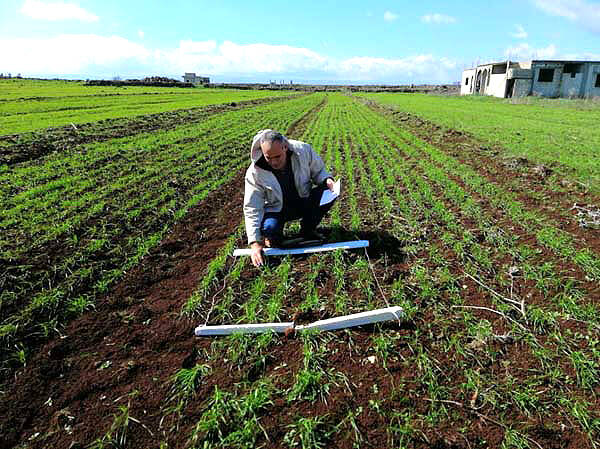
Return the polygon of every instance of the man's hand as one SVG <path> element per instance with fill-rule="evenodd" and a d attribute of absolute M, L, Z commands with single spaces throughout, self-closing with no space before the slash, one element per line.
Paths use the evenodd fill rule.
<path fill-rule="evenodd" d="M 333 192 L 334 190 L 334 180 L 331 178 L 327 178 L 326 183 L 327 186 L 329 190 Z"/>
<path fill-rule="evenodd" d="M 254 266 L 257 267 L 262 266 L 264 262 L 263 254 L 262 252 L 264 245 L 259 242 L 254 242 L 250 245 L 251 247 L 251 259 Z"/>

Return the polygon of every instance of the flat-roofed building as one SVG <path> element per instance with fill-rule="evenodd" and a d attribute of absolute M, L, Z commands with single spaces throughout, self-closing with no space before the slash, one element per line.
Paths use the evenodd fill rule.
<path fill-rule="evenodd" d="M 546 97 L 588 98 L 595 97 L 600 97 L 600 61 L 569 61 L 547 60 L 534 60 L 527 62 L 520 62 L 508 61 L 478 65 L 474 68 L 464 70 L 461 82 L 461 95 L 475 94 L 496 96 L 501 98 L 520 97 L 531 95 Z"/>
<path fill-rule="evenodd" d="M 192 72 L 186 72 L 183 77 L 185 83 L 190 83 L 196 85 L 202 85 L 209 84 L 211 80 L 207 77 L 201 77 Z"/>

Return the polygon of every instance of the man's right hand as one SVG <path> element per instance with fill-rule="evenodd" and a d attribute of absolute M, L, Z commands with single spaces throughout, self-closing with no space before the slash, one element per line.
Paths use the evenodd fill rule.
<path fill-rule="evenodd" d="M 261 243 L 257 242 L 253 242 L 250 246 L 251 246 L 251 259 L 254 266 L 257 267 L 262 266 L 264 262 L 264 259 L 262 251 L 264 247 Z"/>

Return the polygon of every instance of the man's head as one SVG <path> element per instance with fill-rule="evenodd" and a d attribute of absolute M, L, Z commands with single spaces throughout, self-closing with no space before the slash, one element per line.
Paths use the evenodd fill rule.
<path fill-rule="evenodd" d="M 268 131 L 262 135 L 260 139 L 260 144 L 263 155 L 266 161 L 272 169 L 280 170 L 285 167 L 287 160 L 287 152 L 288 148 L 287 141 L 283 135 L 275 131 Z"/>

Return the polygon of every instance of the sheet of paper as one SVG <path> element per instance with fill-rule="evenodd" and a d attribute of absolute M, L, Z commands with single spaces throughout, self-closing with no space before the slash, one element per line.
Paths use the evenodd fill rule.
<path fill-rule="evenodd" d="M 327 189 L 323 192 L 320 202 L 320 206 L 327 204 L 331 202 L 340 195 L 340 184 L 341 180 L 339 178 L 338 181 L 334 183 L 334 187 L 333 192 L 331 190 Z"/>

